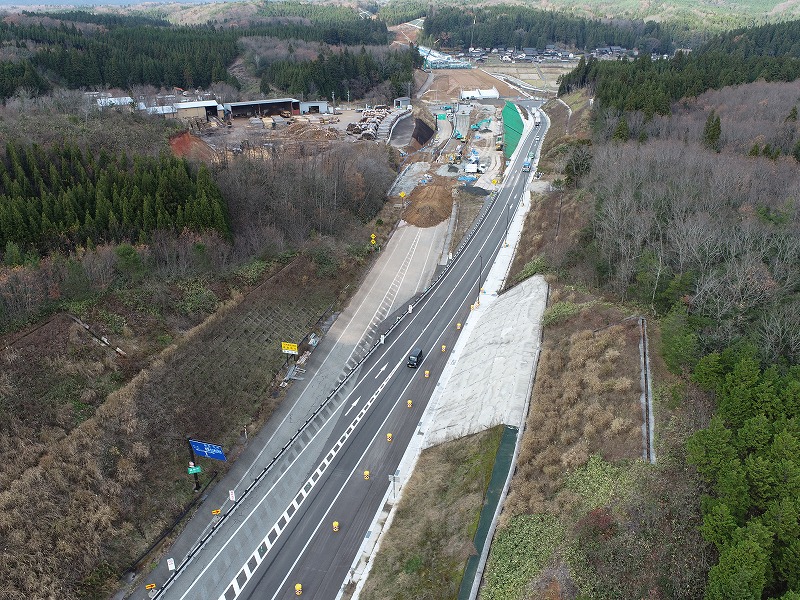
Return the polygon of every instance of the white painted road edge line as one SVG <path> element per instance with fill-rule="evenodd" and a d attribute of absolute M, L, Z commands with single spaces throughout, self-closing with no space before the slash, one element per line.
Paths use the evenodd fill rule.
<path fill-rule="evenodd" d="M 407 463 L 408 467 L 400 470 L 401 475 L 395 500 L 368 558 L 363 572 L 359 577 L 358 582 L 350 600 L 359 600 L 360 593 L 367 579 L 376 555 L 379 550 L 382 541 L 392 522 L 400 502 L 405 484 L 412 474 L 418 459 L 425 445 L 425 435 L 420 436 L 414 436 L 413 441 L 408 447 L 399 464 Z M 439 396 L 435 403 L 431 402 L 427 405 L 420 422 L 420 434 L 434 416 L 438 403 L 443 395 L 443 391 L 440 387 L 440 383 L 447 374 L 444 384 L 451 377 L 453 360 L 467 342 L 468 337 L 464 334 L 473 329 L 484 311 L 470 311 L 448 362 L 445 366 L 433 394 Z M 530 202 L 525 203 L 521 201 L 515 213 L 515 220 L 518 219 L 523 223 L 531 206 Z M 351 573 L 355 576 L 355 570 L 364 555 L 361 548 L 351 568 Z M 501 268 L 507 272 L 507 268 L 500 265 L 501 254 L 499 251 L 490 271 Z M 383 504 L 373 519 L 371 531 L 374 530 L 382 511 Z M 345 586 L 352 578 L 344 581 L 335 600 L 339 600 L 342 598 Z M 516 232 L 515 248 L 522 233 L 522 226 Z M 521 150 L 521 143 L 515 151 L 515 154 Z M 509 262 L 513 260 L 513 255 L 508 258 Z M 523 414 L 523 423 L 526 418 Z M 423 438 L 417 441 L 417 437 Z M 529 125 L 526 120 L 525 125 Z M 463 343 L 459 344 L 463 338 Z M 362 548 L 366 545 L 362 543 Z M 509 202 L 511 197 L 509 193 Z"/>

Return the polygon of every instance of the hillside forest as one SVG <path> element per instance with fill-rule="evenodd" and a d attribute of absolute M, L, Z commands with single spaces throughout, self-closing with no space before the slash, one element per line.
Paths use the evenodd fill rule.
<path fill-rule="evenodd" d="M 394 85 L 393 94 L 399 96 L 411 78 L 412 69 L 421 60 L 413 49 L 389 49 L 387 25 L 379 20 L 362 20 L 352 8 L 292 2 L 265 3 L 246 23 L 210 22 L 204 25 L 186 26 L 173 25 L 161 18 L 88 13 L 79 11 L 36 13 L 26 12 L 0 22 L 0 100 L 6 100 L 22 89 L 29 94 L 43 94 L 56 87 L 77 88 L 115 87 L 127 90 L 139 86 L 151 86 L 156 88 L 207 89 L 213 84 L 223 83 L 238 89 L 242 83 L 228 70 L 242 54 L 251 69 L 250 76 L 262 79 L 262 90 L 273 88 L 310 97 L 330 97 L 333 91 L 343 98 L 352 83 L 357 95 L 387 81 Z M 272 53 L 253 53 L 254 49 L 274 39 L 287 52 L 279 65 L 270 70 Z M 293 44 L 315 46 L 314 54 L 294 53 Z M 327 76 L 333 61 L 337 64 Z"/>
<path fill-rule="evenodd" d="M 656 585 L 667 597 L 742 598 L 797 598 L 800 588 L 798 481 L 800 477 L 796 448 L 800 441 L 798 391 L 800 355 L 800 145 L 797 38 L 797 21 L 723 34 L 686 56 L 679 53 L 671 60 L 582 61 L 561 83 L 562 97 L 594 97 L 590 137 L 563 137 L 551 154 L 562 204 L 580 212 L 586 224 L 572 241 L 548 245 L 540 259 L 557 278 L 597 288 L 660 320 L 660 351 L 672 376 L 665 382 L 672 407 L 679 407 L 697 425 L 687 433 L 685 448 L 669 451 L 659 471 L 668 477 L 675 469 L 699 474 L 702 495 L 694 509 L 702 515 L 701 537 L 714 549 L 704 588 L 688 594 Z M 585 543 L 610 546 L 604 556 L 634 541 L 612 525 L 630 518 L 630 500 L 600 507 Z M 609 584 L 606 564 L 596 563 L 593 572 L 596 597 L 646 593 L 636 582 Z M 707 417 L 703 398 L 710 398 L 714 417 Z M 680 426 L 672 422 L 664 436 L 675 436 Z M 643 537 L 654 535 L 647 525 Z M 617 564 L 617 573 L 629 572 Z M 667 504 L 669 511 L 684 510 Z"/>

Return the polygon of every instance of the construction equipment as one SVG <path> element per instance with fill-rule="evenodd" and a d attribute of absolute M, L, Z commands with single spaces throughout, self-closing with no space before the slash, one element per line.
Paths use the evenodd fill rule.
<path fill-rule="evenodd" d="M 470 126 L 471 130 L 477 131 L 483 128 L 488 129 L 491 122 L 491 118 L 487 118 L 477 122 Z"/>

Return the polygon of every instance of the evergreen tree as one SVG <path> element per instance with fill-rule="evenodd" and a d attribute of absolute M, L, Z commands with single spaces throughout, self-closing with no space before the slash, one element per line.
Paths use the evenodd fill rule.
<path fill-rule="evenodd" d="M 3 259 L 3 263 L 8 266 L 17 266 L 23 264 L 23 255 L 18 245 L 12 241 L 8 240 L 6 243 L 4 255 Z"/>
<path fill-rule="evenodd" d="M 612 139 L 619 142 L 626 142 L 630 137 L 630 133 L 629 126 L 626 119 L 624 115 L 621 116 L 617 126 L 614 131 Z"/>
<path fill-rule="evenodd" d="M 704 145 L 708 148 L 713 150 L 716 152 L 720 152 L 721 148 L 720 137 L 721 139 L 721 132 L 720 117 L 712 110 L 708 117 L 704 127 L 702 140 Z"/>

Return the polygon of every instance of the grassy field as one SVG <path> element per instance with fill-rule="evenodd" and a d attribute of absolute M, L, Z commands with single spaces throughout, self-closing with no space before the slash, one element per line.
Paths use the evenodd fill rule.
<path fill-rule="evenodd" d="M 364 600 L 392 599 L 439 600 L 456 599 L 468 556 L 475 552 L 473 541 L 503 430 L 501 425 L 484 432 L 442 444 L 422 452 L 409 483 L 406 486 L 395 517 L 383 541 L 360 597 Z"/>

